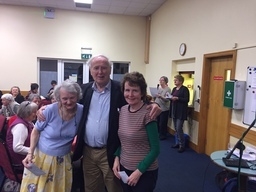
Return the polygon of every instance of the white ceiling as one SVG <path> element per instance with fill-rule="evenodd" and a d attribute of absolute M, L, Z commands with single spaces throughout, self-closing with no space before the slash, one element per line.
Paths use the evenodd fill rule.
<path fill-rule="evenodd" d="M 117 14 L 126 15 L 143 16 L 147 16 L 155 12 L 166 0 L 93 0 L 93 4 L 92 4 L 91 8 L 77 8 L 73 0 L 0 0 L 0 7 L 2 3 L 3 4 L 15 5 L 24 6 L 30 6 L 37 7 L 61 9 L 70 10 L 83 11 L 101 13 Z"/>

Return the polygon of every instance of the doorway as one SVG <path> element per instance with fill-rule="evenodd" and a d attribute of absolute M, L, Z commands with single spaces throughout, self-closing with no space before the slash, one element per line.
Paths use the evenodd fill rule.
<path fill-rule="evenodd" d="M 184 81 L 183 85 L 188 88 L 189 92 L 189 97 L 190 95 L 188 105 L 191 107 L 195 106 L 194 105 L 194 71 L 183 71 L 178 73 L 184 77 Z"/>
<path fill-rule="evenodd" d="M 82 62 L 76 62 L 64 61 L 64 82 L 66 79 L 70 79 L 76 82 L 80 85 L 83 84 L 83 67 L 84 63 Z"/>
<path fill-rule="evenodd" d="M 51 81 L 54 80 L 58 82 L 58 75 L 57 70 L 58 66 L 58 62 L 57 60 L 45 59 L 40 59 L 39 68 L 39 92 L 41 96 L 47 97 L 47 94 L 49 90 L 51 87 Z"/>
<path fill-rule="evenodd" d="M 213 152 L 219 150 L 226 150 L 229 138 L 229 129 L 231 121 L 231 109 L 225 108 L 223 104 L 223 98 L 224 84 L 226 80 L 234 79 L 235 73 L 236 55 L 237 53 L 235 49 L 234 51 L 228 51 L 204 55 L 203 74 L 202 79 L 200 109 L 199 127 L 198 144 L 198 152 L 203 153 L 209 155 Z"/>
<path fill-rule="evenodd" d="M 46 96 L 51 86 L 51 80 L 56 80 L 58 84 L 59 83 L 62 82 L 67 79 L 70 79 L 76 82 L 81 85 L 82 84 L 87 83 L 94 80 L 93 79 L 89 70 L 89 66 L 86 64 L 87 60 L 66 60 L 47 58 L 38 58 L 39 74 L 39 87 L 40 91 L 39 91 L 41 95 Z M 125 73 L 129 72 L 130 66 L 130 62 L 124 62 L 120 61 L 122 62 L 113 62 L 112 71 L 110 76 L 112 80 L 121 81 Z"/>
<path fill-rule="evenodd" d="M 71 79 L 79 84 L 87 83 L 90 77 L 88 65 L 86 65 L 86 61 L 80 60 L 64 60 L 48 58 L 38 58 L 39 74 L 39 91 L 41 95 L 46 96 L 48 92 L 51 87 L 51 81 L 54 80 L 58 83 L 62 82 L 67 79 Z"/>

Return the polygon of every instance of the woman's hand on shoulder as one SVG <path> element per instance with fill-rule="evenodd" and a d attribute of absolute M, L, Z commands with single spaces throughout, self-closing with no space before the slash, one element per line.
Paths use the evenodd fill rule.
<path fill-rule="evenodd" d="M 147 108 L 150 109 L 151 108 L 150 114 L 149 114 L 151 119 L 155 119 L 159 116 L 162 111 L 158 104 L 156 103 L 152 103 L 148 105 Z"/>
<path fill-rule="evenodd" d="M 46 106 L 42 106 L 39 110 L 38 108 L 37 115 L 37 120 L 41 121 L 45 121 L 45 116 L 43 115 L 43 111 L 46 109 L 47 105 L 44 105 Z"/>

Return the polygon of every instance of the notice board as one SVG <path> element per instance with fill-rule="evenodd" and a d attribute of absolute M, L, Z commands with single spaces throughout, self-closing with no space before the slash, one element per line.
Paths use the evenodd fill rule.
<path fill-rule="evenodd" d="M 249 125 L 253 122 L 256 117 L 256 67 L 248 67 L 247 70 L 247 76 L 246 87 L 245 100 L 245 104 L 243 118 L 243 123 Z M 256 125 L 253 126 L 256 127 Z"/>

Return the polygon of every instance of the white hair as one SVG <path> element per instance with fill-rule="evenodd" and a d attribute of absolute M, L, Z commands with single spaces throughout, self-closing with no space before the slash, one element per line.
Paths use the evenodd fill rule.
<path fill-rule="evenodd" d="M 14 99 L 14 98 L 11 94 L 7 93 L 5 95 L 4 93 L 1 97 L 1 99 L 5 99 L 9 101 L 12 101 L 13 103 Z"/>

